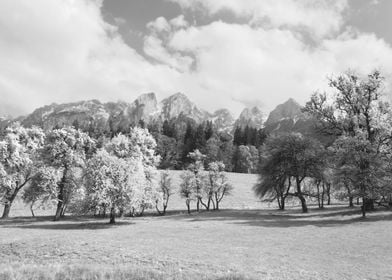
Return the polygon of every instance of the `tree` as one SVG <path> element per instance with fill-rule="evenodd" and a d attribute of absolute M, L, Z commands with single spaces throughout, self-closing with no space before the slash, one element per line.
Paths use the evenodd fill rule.
<path fill-rule="evenodd" d="M 296 133 L 271 136 L 267 140 L 263 150 L 263 166 L 260 173 L 261 180 L 268 180 L 274 183 L 270 186 L 276 189 L 276 185 L 283 191 L 282 184 L 288 181 L 289 187 L 293 181 L 294 191 L 287 194 L 296 197 L 300 200 L 303 213 L 308 212 L 305 196 L 306 195 L 303 191 L 303 183 L 306 178 L 313 178 L 318 171 L 319 166 L 323 164 L 321 155 L 323 150 L 321 144 L 315 140 Z M 268 192 L 261 189 L 256 188 L 256 193 L 262 194 Z M 268 176 L 267 179 L 263 179 L 263 176 Z"/>
<path fill-rule="evenodd" d="M 213 205 L 215 210 L 219 210 L 219 205 L 224 197 L 231 194 L 233 187 L 228 182 L 227 176 L 224 171 L 226 166 L 221 162 L 211 162 L 208 166 L 208 178 L 209 182 L 208 197 L 208 206 L 207 210 L 209 209 L 210 201 L 213 201 Z"/>
<path fill-rule="evenodd" d="M 61 172 L 62 171 L 52 167 L 42 166 L 37 170 L 32 178 L 30 183 L 28 187 L 24 192 L 22 197 L 24 202 L 27 204 L 30 204 L 30 210 L 33 217 L 34 217 L 34 206 L 37 202 L 39 203 L 38 207 L 43 207 L 49 203 L 57 201 L 57 185 L 60 180 L 62 176 Z"/>
<path fill-rule="evenodd" d="M 157 141 L 157 146 L 156 150 L 159 155 L 161 158 L 160 165 L 159 167 L 163 169 L 168 169 L 166 168 L 174 169 L 178 164 L 178 159 L 177 142 L 175 138 L 172 138 L 165 135 L 159 135 Z"/>
<path fill-rule="evenodd" d="M 380 184 L 385 185 L 378 180 L 385 177 L 376 176 L 377 166 L 387 166 L 379 163 L 383 158 L 386 163 L 390 153 L 391 132 L 391 112 L 389 104 L 383 95 L 383 89 L 384 79 L 377 70 L 365 77 L 361 77 L 353 72 L 349 72 L 330 79 L 329 84 L 333 90 L 333 94 L 322 93 L 315 93 L 303 110 L 319 120 L 319 127 L 321 131 L 339 138 L 334 144 L 336 151 L 348 155 L 353 151 L 356 159 L 349 160 L 346 156 L 347 161 L 339 158 L 337 168 L 344 167 L 353 174 L 349 177 L 356 178 L 354 186 L 362 198 L 362 217 L 366 216 L 367 203 L 372 204 L 376 196 L 375 192 Z"/>
<path fill-rule="evenodd" d="M 204 123 L 197 125 L 197 127 L 195 133 L 195 139 L 194 137 L 195 145 L 195 149 L 201 150 L 205 150 L 204 149 L 206 145 L 206 134 L 205 127 Z"/>
<path fill-rule="evenodd" d="M 194 191 L 196 187 L 196 180 L 195 175 L 192 171 L 187 170 L 183 172 L 182 172 L 180 176 L 181 177 L 180 190 L 179 192 L 181 197 L 185 198 L 185 202 L 187 207 L 188 214 L 191 214 L 190 205 L 191 205 L 191 201 L 195 199 L 195 195 Z"/>
<path fill-rule="evenodd" d="M 162 171 L 161 174 L 159 186 L 160 185 L 161 198 L 160 196 L 163 211 L 160 211 L 158 207 L 159 199 L 157 199 L 156 204 L 156 208 L 159 214 L 161 215 L 165 215 L 168 204 L 170 197 L 174 193 L 172 185 L 172 178 L 170 177 L 170 173 L 167 171 Z"/>
<path fill-rule="evenodd" d="M 208 121 L 206 122 L 205 133 L 205 139 L 208 140 L 214 135 L 214 130 L 212 121 Z"/>
<path fill-rule="evenodd" d="M 106 146 L 107 151 L 112 155 L 124 160 L 130 164 L 130 168 L 127 172 L 136 172 L 134 176 L 137 180 L 133 182 L 133 186 L 134 194 L 130 203 L 131 211 L 131 216 L 144 214 L 143 213 L 145 209 L 155 206 L 158 189 L 157 182 L 154 180 L 156 171 L 156 167 L 159 163 L 160 157 L 156 155 L 155 150 L 157 145 L 154 139 L 147 129 L 135 127 L 130 130 L 129 136 L 120 134 L 112 139 Z M 140 163 L 141 168 L 134 168 L 135 163 Z M 142 172 L 143 176 L 139 174 Z"/>
<path fill-rule="evenodd" d="M 19 192 L 30 182 L 34 175 L 36 170 L 38 158 L 38 152 L 41 148 L 44 142 L 45 135 L 41 129 L 35 127 L 31 128 L 24 128 L 19 123 L 15 123 L 6 129 L 6 134 L 0 142 L 0 192 L 1 202 L 4 203 L 4 208 L 2 218 L 8 218 L 13 203 Z"/>
<path fill-rule="evenodd" d="M 56 129 L 48 132 L 42 152 L 42 157 L 46 165 L 56 169 L 62 173 L 61 178 L 57 183 L 56 198 L 57 196 L 57 209 L 54 219 L 55 221 L 59 220 L 61 215 L 64 214 L 65 208 L 76 186 L 75 185 L 74 175 L 77 174 L 76 169 L 84 167 L 86 158 L 94 152 L 95 146 L 95 142 L 85 133 L 70 127 Z"/>
<path fill-rule="evenodd" d="M 182 161 L 184 163 L 189 163 L 189 156 L 188 158 L 189 153 L 195 150 L 196 148 L 196 144 L 195 140 L 196 132 L 194 125 L 191 122 L 187 122 L 186 130 L 184 136 L 183 142 Z"/>
<path fill-rule="evenodd" d="M 87 194 L 96 207 L 103 205 L 110 209 L 110 223 L 114 225 L 115 221 L 116 211 L 124 208 L 130 203 L 132 195 L 134 191 L 132 188 L 131 179 L 136 180 L 135 172 L 141 167 L 134 161 L 130 162 L 110 154 L 104 150 L 100 150 L 94 157 L 89 160 L 87 164 L 85 177 Z"/>
<path fill-rule="evenodd" d="M 209 162 L 218 161 L 220 154 L 220 147 L 221 143 L 218 137 L 211 137 L 206 143 L 206 148 L 205 146 L 207 161 Z"/>
<path fill-rule="evenodd" d="M 235 149 L 235 147 L 233 144 L 232 138 L 229 134 L 223 133 L 222 132 L 219 136 L 220 143 L 217 160 L 222 161 L 225 165 L 225 170 L 229 172 L 233 171 L 233 157 Z"/>
<path fill-rule="evenodd" d="M 245 173 L 251 173 L 253 160 L 251 152 L 248 146 L 242 145 L 241 145 L 236 148 L 233 158 L 234 172 Z"/>
<path fill-rule="evenodd" d="M 285 210 L 285 202 L 291 188 L 292 182 L 287 163 L 282 160 L 278 155 L 274 159 L 269 156 L 264 154 L 263 160 L 259 170 L 259 180 L 257 184 L 253 187 L 256 196 L 272 201 L 276 199 L 280 210 Z"/>
<path fill-rule="evenodd" d="M 193 163 L 192 163 L 188 166 L 188 170 L 189 170 L 194 173 L 194 178 L 195 182 L 194 186 L 195 188 L 194 193 L 197 199 L 196 204 L 196 208 L 198 212 L 200 209 L 200 204 L 204 206 L 207 210 L 207 205 L 203 202 L 204 190 L 205 192 L 206 177 L 204 173 L 204 163 L 206 156 L 196 149 L 196 150 L 190 153 L 189 154 L 189 158 L 191 159 Z"/>
<path fill-rule="evenodd" d="M 334 168 L 333 173 L 334 185 L 336 193 L 339 199 L 348 198 L 349 200 L 349 207 L 354 207 L 354 197 L 358 197 L 358 193 L 354 186 L 356 180 L 350 166 L 342 163 L 338 163 L 339 168 Z M 342 156 L 341 154 L 337 156 Z M 342 190 L 342 192 L 338 191 Z"/>

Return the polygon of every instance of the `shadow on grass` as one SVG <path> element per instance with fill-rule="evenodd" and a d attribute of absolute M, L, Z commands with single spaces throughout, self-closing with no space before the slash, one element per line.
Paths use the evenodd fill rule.
<path fill-rule="evenodd" d="M 316 227 L 330 227 L 348 225 L 358 223 L 368 223 L 382 221 L 392 221 L 392 211 L 378 210 L 369 212 L 367 218 L 362 218 L 360 208 L 350 208 L 344 206 L 338 207 L 319 209 L 309 209 L 310 213 L 302 213 L 300 209 L 292 209 L 287 211 L 275 210 L 244 210 L 228 209 L 216 211 L 212 211 L 194 212 L 190 215 L 169 215 L 162 218 L 184 220 L 190 222 L 198 222 L 219 221 L 243 225 L 266 227 L 280 227 L 284 228 L 291 227 L 318 226 Z"/>
<path fill-rule="evenodd" d="M 98 218 L 90 216 L 66 216 L 61 221 L 53 222 L 52 216 L 34 217 L 18 217 L 5 220 L 0 220 L 0 227 L 58 230 L 94 230 L 114 228 L 119 226 L 130 225 L 134 224 L 136 220 L 149 219 L 174 220 L 188 222 L 205 222 L 216 221 L 241 225 L 265 227 L 274 227 L 281 228 L 310 226 L 325 227 L 343 226 L 358 223 L 368 223 L 380 221 L 392 221 L 392 211 L 381 210 L 370 212 L 366 218 L 361 218 L 360 207 L 352 208 L 345 206 L 333 206 L 322 209 L 309 209 L 309 213 L 302 213 L 300 208 L 293 208 L 285 211 L 265 209 L 261 210 L 251 210 L 227 209 L 216 211 L 210 211 L 192 212 L 190 216 L 183 211 L 174 210 L 167 212 L 165 216 L 160 216 L 154 213 L 150 213 L 143 217 L 118 219 L 114 225 L 108 223 L 108 218 Z"/>
<path fill-rule="evenodd" d="M 62 220 L 54 222 L 52 216 L 42 216 L 40 217 L 19 217 L 11 218 L 4 220 L 0 220 L 0 227 L 19 228 L 39 229 L 58 230 L 92 230 L 114 228 L 119 226 L 130 225 L 135 223 L 127 219 L 123 219 L 119 220 L 114 224 L 109 224 L 109 219 L 96 218 L 88 216 L 65 216 Z"/>

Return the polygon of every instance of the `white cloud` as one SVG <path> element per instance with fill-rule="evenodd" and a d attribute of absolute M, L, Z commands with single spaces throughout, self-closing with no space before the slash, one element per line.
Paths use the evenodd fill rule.
<path fill-rule="evenodd" d="M 0 51 L 2 58 L 0 65 L 0 82 L 1 114 L 11 112 L 26 113 L 37 107 L 54 102 L 65 102 L 95 98 L 103 101 L 120 99 L 131 101 L 140 93 L 154 91 L 161 98 L 178 91 L 184 92 L 201 107 L 211 110 L 226 107 L 238 114 L 243 105 L 237 100 L 259 100 L 268 110 L 292 96 L 303 104 L 314 90 L 325 88 L 327 75 L 353 68 L 365 73 L 377 67 L 392 79 L 392 48 L 381 39 L 372 34 L 364 34 L 350 30 L 342 31 L 340 25 L 345 2 L 336 2 L 331 12 L 321 12 L 326 4 L 319 5 L 301 10 L 293 15 L 271 15 L 269 27 L 262 24 L 237 24 L 215 21 L 203 26 L 190 25 L 181 15 L 173 19 L 159 18 L 148 24 L 148 33 L 143 36 L 146 58 L 124 43 L 115 26 L 106 23 L 101 16 L 101 3 L 88 0 L 38 0 L 33 2 L 29 0 L 3 0 L 0 4 Z M 213 0 L 198 5 L 213 5 L 210 14 L 221 11 L 223 3 L 241 16 L 248 16 L 252 20 L 262 20 L 262 16 L 249 14 L 252 7 L 261 2 L 272 5 L 268 13 L 279 11 L 271 1 L 255 1 Z M 319 35 L 317 44 L 310 46 L 297 32 L 301 26 L 312 30 Z M 317 16 L 322 24 L 325 19 L 326 27 L 311 27 Z M 308 19 L 297 18 L 306 11 Z M 248 2 L 251 8 L 246 8 L 242 2 Z M 324 18 L 329 14 L 333 15 L 333 19 Z M 303 5 L 291 0 L 292 5 Z M 320 3 L 329 3 L 325 0 Z"/>
<path fill-rule="evenodd" d="M 168 21 L 163 17 L 158 17 L 153 21 L 148 23 L 147 26 L 151 31 L 156 32 L 164 32 L 162 31 L 170 32 L 171 28 L 171 27 Z"/>
<path fill-rule="evenodd" d="M 144 50 L 145 54 L 161 63 L 169 66 L 175 69 L 180 72 L 184 72 L 189 71 L 190 66 L 192 65 L 193 59 L 187 56 L 183 56 L 178 53 L 170 53 L 168 49 L 163 45 L 163 41 L 157 37 L 153 35 L 145 37 L 144 43 Z"/>
<path fill-rule="evenodd" d="M 180 15 L 170 20 L 170 24 L 176 28 L 181 28 L 188 27 L 189 24 L 188 23 L 185 19 L 184 15 Z"/>
<path fill-rule="evenodd" d="M 39 106 L 54 102 L 66 102 L 90 98 L 95 98 L 103 100 L 123 99 L 131 102 L 140 92 L 155 91 L 166 95 L 175 91 L 175 81 L 178 77 L 178 72 L 163 64 L 152 64 L 125 44 L 117 32 L 117 28 L 108 24 L 102 19 L 100 9 L 102 4 L 96 1 L 78 0 L 64 0 L 60 1 L 48 0 L 31 1 L 27 0 L 3 0 L 0 5 L 0 52 L 2 56 L 0 67 L 0 97 L 3 104 L 7 103 L 14 106 L 11 113 L 26 113 Z"/>
<path fill-rule="evenodd" d="M 260 100 L 265 106 L 266 111 L 270 109 L 292 96 L 303 104 L 313 91 L 327 88 L 327 76 L 333 73 L 339 73 L 351 68 L 365 74 L 377 68 L 382 69 L 385 74 L 390 75 L 392 71 L 392 48 L 382 40 L 371 34 L 362 34 L 351 31 L 347 31 L 334 38 L 321 40 L 317 46 L 310 46 L 295 32 L 287 29 L 254 27 L 246 24 L 233 24 L 218 21 L 202 26 L 192 26 L 174 31 L 161 38 L 167 48 L 173 52 L 188 53 L 194 57 L 195 69 L 184 74 L 182 82 L 184 87 L 194 95 L 193 97 L 198 103 L 203 104 L 209 109 L 215 107 L 217 102 L 221 106 L 226 106 L 238 113 L 240 108 L 237 100 Z M 210 103 L 212 93 L 216 102 Z"/>
<path fill-rule="evenodd" d="M 262 24 L 266 26 L 284 28 L 298 28 L 306 30 L 312 35 L 317 38 L 323 37 L 332 33 L 339 31 L 343 23 L 343 13 L 348 6 L 347 0 L 253 0 L 245 0 L 243 1 L 235 0 L 168 0 L 177 3 L 184 9 L 201 10 L 210 15 L 214 15 L 225 10 L 239 17 L 248 19 L 250 24 Z"/>

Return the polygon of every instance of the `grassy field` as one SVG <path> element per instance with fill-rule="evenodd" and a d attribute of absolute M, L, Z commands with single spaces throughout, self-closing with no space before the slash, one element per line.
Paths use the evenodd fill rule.
<path fill-rule="evenodd" d="M 276 210 L 275 205 L 262 204 L 254 198 L 251 188 L 256 179 L 255 175 L 228 174 L 235 188 L 234 195 L 222 203 L 222 211 L 185 214 L 185 203 L 175 196 L 169 205 L 171 212 L 165 217 L 152 216 L 119 219 L 117 224 L 112 226 L 107 223 L 107 219 L 97 219 L 86 217 L 67 217 L 62 221 L 54 223 L 49 216 L 36 217 L 16 217 L 0 222 L 0 279 L 68 279 L 132 279 L 392 279 L 392 211 L 377 211 L 369 214 L 368 218 L 360 219 L 359 208 L 350 209 L 343 205 L 335 205 L 322 210 L 311 208 L 309 213 L 303 214 L 294 206 L 283 212 Z M 18 208 L 14 215 L 28 211 Z M 178 171 L 174 176 L 178 179 Z"/>

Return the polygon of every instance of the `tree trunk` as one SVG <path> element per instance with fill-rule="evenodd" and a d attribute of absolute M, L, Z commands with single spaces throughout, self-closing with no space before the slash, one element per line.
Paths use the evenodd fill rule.
<path fill-rule="evenodd" d="M 34 201 L 33 201 L 30 206 L 30 210 L 33 218 L 34 217 L 35 217 L 33 206 L 34 205 Z"/>
<path fill-rule="evenodd" d="M 66 178 L 65 179 L 66 174 L 66 170 L 65 170 L 61 181 L 59 184 L 58 200 L 58 202 L 56 212 L 54 219 L 54 221 L 58 221 L 60 218 L 63 211 L 65 194 L 64 193 L 65 184 Z"/>
<path fill-rule="evenodd" d="M 110 211 L 110 219 L 109 223 L 111 224 L 115 224 L 115 210 L 113 206 Z"/>
<path fill-rule="evenodd" d="M 217 210 L 216 209 L 215 203 L 213 198 L 211 198 L 211 202 L 212 204 L 213 210 Z"/>
<path fill-rule="evenodd" d="M 9 202 L 5 204 L 4 207 L 2 218 L 3 219 L 7 219 L 9 217 L 9 213 L 11 208 L 11 203 Z"/>
<path fill-rule="evenodd" d="M 282 210 L 281 200 L 281 196 L 279 195 L 277 195 L 277 200 L 279 209 Z"/>
<path fill-rule="evenodd" d="M 366 216 L 366 198 L 364 197 L 362 197 L 362 208 L 361 206 L 362 210 L 362 217 L 365 218 Z"/>
<path fill-rule="evenodd" d="M 360 199 L 361 198 L 357 197 L 357 201 L 356 204 L 359 205 L 360 203 Z"/>
<path fill-rule="evenodd" d="M 284 210 L 285 210 L 285 198 L 283 195 L 281 198 L 281 208 L 279 209 Z"/>
<path fill-rule="evenodd" d="M 303 213 L 307 213 L 308 211 L 307 204 L 306 206 L 306 201 L 302 194 L 298 195 L 299 200 L 300 198 L 302 210 Z"/>
<path fill-rule="evenodd" d="M 56 221 L 60 220 L 61 215 L 63 208 L 63 201 L 61 200 L 59 200 L 57 206 L 55 217 L 54 216 L 54 221 Z"/>
<path fill-rule="evenodd" d="M 191 214 L 190 207 L 190 202 L 187 198 L 186 203 L 188 214 Z"/>
<path fill-rule="evenodd" d="M 318 181 L 316 184 L 317 189 L 317 193 L 318 207 L 321 208 L 320 193 L 320 184 Z"/>
<path fill-rule="evenodd" d="M 62 219 L 65 215 L 66 210 L 67 206 L 67 204 L 63 204 L 63 206 L 61 212 L 61 217 Z"/>
<path fill-rule="evenodd" d="M 353 204 L 354 197 L 353 196 L 349 196 L 349 206 L 350 208 L 354 207 L 354 202 Z"/>
<path fill-rule="evenodd" d="M 306 201 L 302 194 L 301 187 L 301 183 L 303 179 L 301 180 L 297 177 L 296 176 L 297 193 L 297 195 L 301 202 L 302 210 L 303 213 L 307 213 L 308 211 L 307 204 L 306 206 Z"/>
<path fill-rule="evenodd" d="M 331 188 L 331 184 L 329 183 L 328 182 L 326 191 L 327 193 L 327 205 L 331 205 L 331 194 L 330 192 Z"/>
<path fill-rule="evenodd" d="M 197 212 L 199 212 L 200 204 L 200 198 L 198 198 L 197 201 L 197 206 L 196 204 Z"/>
<path fill-rule="evenodd" d="M 216 208 L 214 209 L 219 210 L 219 201 L 217 193 L 215 193 L 215 204 Z"/>
<path fill-rule="evenodd" d="M 145 208 L 145 205 L 143 205 L 141 209 L 141 211 L 139 215 L 140 217 L 143 216 Z"/>
<path fill-rule="evenodd" d="M 12 206 L 12 204 L 16 197 L 18 193 L 21 188 L 22 187 L 17 187 L 12 194 L 7 200 L 8 200 L 4 206 L 3 215 L 2 214 L 2 219 L 7 219 L 9 216 L 10 211 Z"/>

